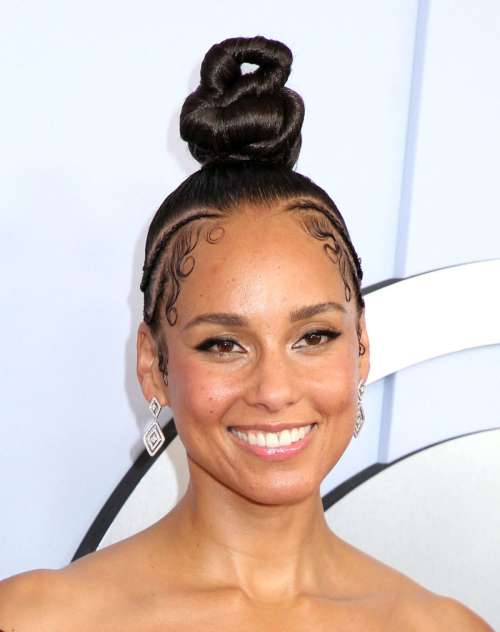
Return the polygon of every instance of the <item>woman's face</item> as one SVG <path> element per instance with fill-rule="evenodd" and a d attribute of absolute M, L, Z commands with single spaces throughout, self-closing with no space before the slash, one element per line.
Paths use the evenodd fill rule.
<path fill-rule="evenodd" d="M 314 492 L 345 450 L 352 437 L 356 418 L 358 381 L 367 378 L 369 368 L 368 353 L 360 357 L 355 302 L 346 300 L 344 284 L 338 268 L 325 253 L 324 244 L 308 235 L 297 223 L 297 215 L 280 212 L 279 207 L 264 213 L 248 212 L 223 222 L 224 236 L 215 245 L 201 238 L 193 253 L 196 265 L 182 285 L 176 304 L 178 319 L 173 328 L 167 325 L 165 333 L 169 353 L 167 398 L 174 415 L 178 432 L 190 458 L 205 471 L 228 487 L 257 502 L 271 504 L 296 502 Z M 362 318 L 362 343 L 369 349 Z"/>

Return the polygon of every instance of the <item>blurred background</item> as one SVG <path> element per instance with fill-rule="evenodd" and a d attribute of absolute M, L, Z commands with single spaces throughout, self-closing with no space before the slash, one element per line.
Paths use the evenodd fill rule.
<path fill-rule="evenodd" d="M 495 0 L 337 0 L 228 2 L 155 0 L 131 1 L 3 0 L 0 30 L 0 531 L 0 578 L 34 568 L 57 568 L 68 563 L 99 510 L 143 448 L 142 433 L 150 414 L 135 377 L 135 339 L 143 307 L 139 287 L 147 228 L 159 204 L 197 166 L 178 135 L 178 117 L 184 98 L 197 86 L 200 62 L 211 45 L 229 37 L 262 35 L 285 42 L 295 54 L 290 86 L 302 95 L 307 105 L 299 170 L 328 191 L 344 215 L 365 271 L 364 287 L 457 264 L 500 257 L 500 6 Z M 448 355 L 410 368 L 371 385 L 365 397 L 366 424 L 358 440 L 353 441 L 328 478 L 328 489 L 375 462 L 387 462 L 433 442 L 500 425 L 500 349 L 498 345 Z M 462 305 L 449 304 L 449 319 Z M 479 298 L 467 293 L 462 300 L 470 304 Z"/>

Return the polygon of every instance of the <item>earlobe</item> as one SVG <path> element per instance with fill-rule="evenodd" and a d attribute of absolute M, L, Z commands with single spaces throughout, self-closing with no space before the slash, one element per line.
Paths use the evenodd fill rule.
<path fill-rule="evenodd" d="M 158 358 L 156 352 L 156 343 L 148 326 L 142 321 L 138 329 L 137 346 L 137 375 L 143 394 L 149 404 L 154 396 L 162 407 L 169 406 L 168 390 L 164 382 L 163 377 L 158 367 Z"/>

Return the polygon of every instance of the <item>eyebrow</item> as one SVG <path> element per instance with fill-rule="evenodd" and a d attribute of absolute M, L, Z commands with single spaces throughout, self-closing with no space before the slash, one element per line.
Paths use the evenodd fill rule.
<path fill-rule="evenodd" d="M 183 330 L 185 331 L 202 323 L 216 324 L 231 327 L 244 327 L 249 325 L 248 320 L 242 316 L 236 314 L 224 313 L 207 313 L 196 317 L 187 323 Z"/>
<path fill-rule="evenodd" d="M 314 317 L 314 316 L 328 312 L 339 312 L 345 315 L 348 311 L 341 304 L 333 302 L 324 302 L 316 304 L 304 306 L 302 307 L 293 309 L 290 314 L 290 320 L 292 323 Z"/>
<path fill-rule="evenodd" d="M 238 314 L 224 313 L 207 313 L 196 317 L 189 321 L 184 328 L 185 331 L 198 325 L 207 323 L 221 325 L 229 327 L 245 327 L 249 325 L 248 319 Z M 333 302 L 324 302 L 316 304 L 304 306 L 299 308 L 294 308 L 290 313 L 289 318 L 290 322 L 294 323 L 298 321 L 307 319 L 326 312 L 339 312 L 347 315 L 347 311 L 341 304 Z"/>

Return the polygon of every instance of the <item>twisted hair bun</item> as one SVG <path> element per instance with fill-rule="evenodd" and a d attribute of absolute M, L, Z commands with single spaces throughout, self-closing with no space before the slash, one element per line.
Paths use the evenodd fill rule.
<path fill-rule="evenodd" d="M 297 160 L 301 144 L 301 128 L 304 116 L 304 103 L 296 92 L 284 87 L 289 76 L 293 57 L 290 49 L 280 42 L 258 36 L 253 38 L 232 38 L 215 45 L 208 51 L 201 66 L 200 85 L 185 101 L 180 116 L 180 137 L 187 142 L 191 153 L 196 160 L 204 166 L 222 162 L 238 162 L 248 160 L 267 161 L 293 168 Z M 241 66 L 244 62 L 259 65 L 255 71 L 247 74 L 242 73 Z"/>

